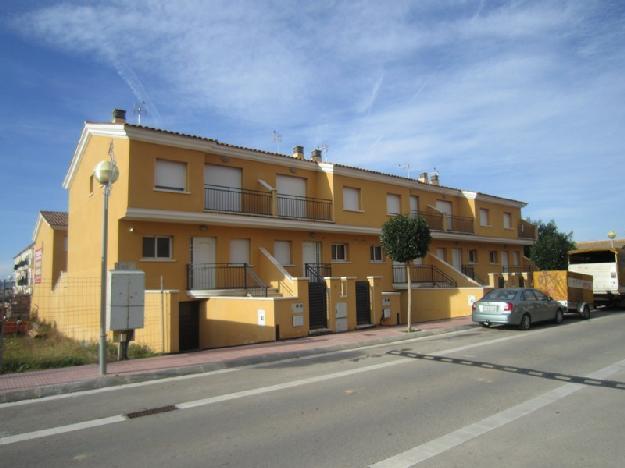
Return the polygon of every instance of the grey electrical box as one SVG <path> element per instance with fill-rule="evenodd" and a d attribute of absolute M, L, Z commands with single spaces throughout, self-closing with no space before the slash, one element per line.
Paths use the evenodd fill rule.
<path fill-rule="evenodd" d="M 121 330 L 132 330 L 138 328 L 143 328 L 144 322 L 145 272 L 138 270 L 112 270 L 108 272 L 108 284 L 106 308 L 106 325 L 108 330 L 116 331 Z"/>

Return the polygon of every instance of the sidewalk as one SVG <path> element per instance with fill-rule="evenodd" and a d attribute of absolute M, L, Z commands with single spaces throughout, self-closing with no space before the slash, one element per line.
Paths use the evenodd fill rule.
<path fill-rule="evenodd" d="M 55 394 L 71 392 L 181 375 L 205 372 L 222 368 L 240 366 L 345 349 L 372 344 L 404 340 L 416 337 L 448 332 L 472 326 L 471 316 L 414 324 L 415 332 L 405 333 L 405 326 L 369 328 L 345 333 L 324 335 L 274 342 L 159 356 L 150 358 L 108 363 L 108 376 L 99 377 L 97 364 L 12 374 L 0 375 L 0 403 L 42 397 Z"/>

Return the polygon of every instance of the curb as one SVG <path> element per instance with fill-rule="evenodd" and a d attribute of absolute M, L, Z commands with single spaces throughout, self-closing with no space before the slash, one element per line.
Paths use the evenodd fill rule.
<path fill-rule="evenodd" d="M 110 375 L 86 380 L 67 383 L 46 385 L 0 393 L 0 404 L 26 400 L 33 400 L 50 396 L 73 393 L 148 381 L 187 375 L 204 373 L 221 369 L 250 366 L 306 357 L 314 355 L 321 355 L 353 349 L 356 351 L 360 347 L 404 341 L 419 337 L 441 335 L 465 329 L 475 328 L 474 323 L 441 329 L 423 330 L 416 330 L 403 336 L 369 340 L 348 344 L 338 345 L 322 348 L 312 348 L 308 350 L 263 354 L 203 364 L 150 371 L 127 375 Z"/>

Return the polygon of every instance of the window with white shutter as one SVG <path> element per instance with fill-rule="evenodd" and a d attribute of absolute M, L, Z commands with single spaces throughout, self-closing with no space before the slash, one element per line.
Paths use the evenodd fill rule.
<path fill-rule="evenodd" d="M 387 194 L 387 214 L 391 215 L 395 215 L 400 214 L 401 210 L 401 199 L 399 195 Z"/>
<path fill-rule="evenodd" d="M 179 191 L 182 192 L 186 191 L 187 171 L 187 167 L 186 163 L 163 160 L 156 160 L 155 173 L 155 188 L 165 190 Z"/>
<path fill-rule="evenodd" d="M 291 251 L 291 241 L 274 241 L 274 256 L 277 261 L 283 266 L 292 264 Z"/>
<path fill-rule="evenodd" d="M 351 211 L 360 211 L 360 189 L 356 188 L 347 187 L 343 187 L 343 209 Z"/>

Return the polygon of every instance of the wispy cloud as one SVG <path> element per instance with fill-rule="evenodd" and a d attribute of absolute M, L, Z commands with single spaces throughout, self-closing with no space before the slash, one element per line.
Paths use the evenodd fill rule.
<path fill-rule="evenodd" d="M 569 200 L 578 193 L 568 188 L 586 184 L 592 167 L 612 167 L 615 158 L 624 153 L 623 132 L 625 92 L 624 12 L 622 2 L 597 1 L 451 2 L 437 1 L 352 2 L 196 1 L 174 2 L 155 0 L 143 2 L 114 1 L 103 4 L 64 3 L 32 10 L 15 21 L 16 30 L 35 40 L 80 56 L 93 56 L 114 69 L 139 99 L 147 102 L 153 123 L 176 126 L 184 124 L 184 117 L 208 115 L 238 127 L 229 133 L 243 139 L 242 144 L 271 148 L 270 130 L 277 127 L 284 136 L 284 145 L 328 143 L 332 160 L 392 171 L 402 162 L 420 170 L 440 169 L 443 183 L 529 200 L 529 213 L 559 212 L 572 229 L 580 212 L 568 209 Z M 610 170 L 593 172 L 593 180 L 605 186 L 615 183 Z M 592 212 L 592 207 L 578 197 L 580 206 Z M 210 134 L 212 127 L 193 126 Z M 623 214 L 618 219 L 625 230 Z M 603 198 L 594 206 L 605 206 Z"/>

